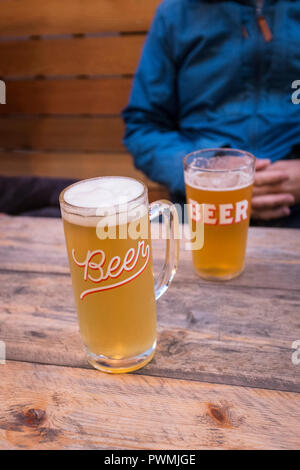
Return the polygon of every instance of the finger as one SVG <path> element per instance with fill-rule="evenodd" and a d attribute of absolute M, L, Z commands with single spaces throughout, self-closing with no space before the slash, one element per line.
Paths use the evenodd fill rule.
<path fill-rule="evenodd" d="M 288 164 L 289 167 L 290 160 L 279 160 L 274 162 L 270 165 L 270 169 L 283 170 L 285 170 Z"/>
<path fill-rule="evenodd" d="M 290 210 L 287 206 L 283 206 L 275 209 L 260 211 L 252 211 L 252 214 L 251 214 L 254 219 L 261 220 L 270 220 L 288 216 L 289 214 L 290 216 Z"/>
<path fill-rule="evenodd" d="M 286 172 L 271 170 L 273 171 L 260 171 L 255 173 L 254 181 L 254 185 L 260 186 L 273 184 L 277 184 L 281 183 L 289 178 L 289 176 Z"/>
<path fill-rule="evenodd" d="M 252 197 L 254 197 L 268 194 L 272 193 L 272 186 L 266 185 L 262 186 L 253 186 L 253 190 Z"/>
<path fill-rule="evenodd" d="M 286 194 L 269 194 L 261 196 L 254 196 L 252 199 L 252 207 L 254 210 L 259 209 L 265 209 L 274 208 L 280 206 L 289 206 L 294 204 L 295 202 L 294 196 L 288 193 Z"/>
<path fill-rule="evenodd" d="M 253 196 L 257 196 L 269 194 L 279 194 L 277 193 L 284 194 L 282 193 L 286 194 L 287 190 L 287 189 L 284 188 L 284 184 L 275 184 L 273 185 L 266 185 L 258 186 L 254 185 L 253 188 Z"/>
<path fill-rule="evenodd" d="M 255 167 L 256 171 L 260 171 L 260 170 L 264 169 L 269 166 L 271 162 L 270 161 L 269 159 L 258 159 L 257 157 Z"/>

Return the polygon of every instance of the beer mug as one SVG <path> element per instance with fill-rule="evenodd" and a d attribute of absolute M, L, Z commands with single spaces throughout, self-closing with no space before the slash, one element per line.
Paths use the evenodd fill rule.
<path fill-rule="evenodd" d="M 147 189 L 143 183 L 128 177 L 99 177 L 78 182 L 66 188 L 60 195 L 60 202 L 71 275 L 80 329 L 88 361 L 96 368 L 105 372 L 118 373 L 133 371 L 147 364 L 153 357 L 156 345 L 156 301 L 167 289 L 175 274 L 178 262 L 179 242 L 176 232 L 178 231 L 178 216 L 175 208 L 169 201 L 158 201 L 149 205 Z M 163 217 L 167 234 L 165 264 L 155 284 L 154 282 L 150 228 L 150 220 L 159 216 Z"/>
<path fill-rule="evenodd" d="M 193 262 L 196 272 L 205 279 L 218 280 L 229 280 L 239 275 L 244 270 L 245 254 L 251 207 L 251 199 L 255 168 L 255 157 L 249 153 L 241 150 L 220 148 L 222 149 L 206 149 L 194 152 L 186 156 L 184 160 L 184 170 L 190 227 L 192 233 L 196 231 L 197 224 L 204 224 L 204 240 L 202 249 L 192 251 Z"/>

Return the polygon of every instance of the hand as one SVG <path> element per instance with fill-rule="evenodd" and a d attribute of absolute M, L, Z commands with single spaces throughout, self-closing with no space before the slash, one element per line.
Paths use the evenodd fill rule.
<path fill-rule="evenodd" d="M 269 160 L 256 160 L 256 171 L 253 188 L 252 209 L 252 217 L 256 219 L 265 220 L 270 220 L 290 215 L 290 211 L 289 207 L 295 203 L 296 198 L 292 191 L 292 187 L 297 186 L 294 182 L 293 186 L 290 181 L 293 173 L 293 169 L 287 165 L 277 165 L 280 163 L 287 163 L 294 162 L 294 160 L 286 161 L 287 162 L 282 161 L 271 164 Z M 299 168 L 299 183 L 300 181 L 300 166 Z"/>
<path fill-rule="evenodd" d="M 280 160 L 273 163 L 270 167 L 271 170 L 278 172 L 283 172 L 288 175 L 288 178 L 275 188 L 273 189 L 277 192 L 281 192 L 281 191 L 290 193 L 294 196 L 296 204 L 300 203 L 300 159 L 295 159 L 293 160 Z"/>

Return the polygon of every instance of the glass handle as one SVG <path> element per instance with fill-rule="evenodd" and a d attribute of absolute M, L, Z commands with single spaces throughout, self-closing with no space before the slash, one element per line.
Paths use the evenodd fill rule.
<path fill-rule="evenodd" d="M 165 293 L 173 279 L 177 269 L 179 256 L 179 248 L 180 244 L 179 235 L 179 224 L 177 211 L 174 205 L 170 202 L 166 200 L 160 200 L 150 204 L 149 212 L 150 216 L 150 221 L 159 216 L 162 215 L 165 229 L 166 239 L 166 248 L 164 265 L 155 283 L 155 298 L 157 300 Z"/>

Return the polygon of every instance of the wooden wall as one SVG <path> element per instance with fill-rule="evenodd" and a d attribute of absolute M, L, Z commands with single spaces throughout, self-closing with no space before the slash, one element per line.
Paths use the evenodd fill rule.
<path fill-rule="evenodd" d="M 127 102 L 132 81 L 146 33 L 159 0 L 7 0 L 1 2 L 0 25 L 0 78 L 5 81 L 7 90 L 6 105 L 0 105 L 0 174 L 12 175 L 27 174 L 83 178 L 109 174 L 115 174 L 139 177 L 147 182 L 153 198 L 166 196 L 165 188 L 147 180 L 145 176 L 134 168 L 131 156 L 127 154 L 121 142 L 124 129 L 120 114 Z"/>

